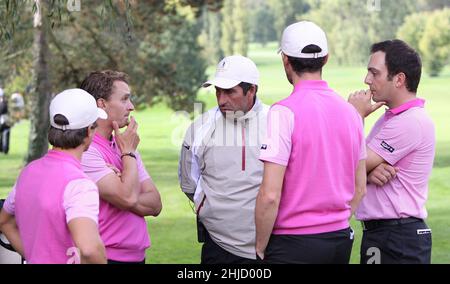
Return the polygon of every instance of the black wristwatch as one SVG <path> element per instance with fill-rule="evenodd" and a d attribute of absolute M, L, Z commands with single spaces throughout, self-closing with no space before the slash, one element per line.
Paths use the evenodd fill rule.
<path fill-rule="evenodd" d="M 121 155 L 121 159 L 125 156 L 129 156 L 135 159 L 137 159 L 135 154 L 132 152 L 126 152 L 128 153 L 124 153 Z"/>

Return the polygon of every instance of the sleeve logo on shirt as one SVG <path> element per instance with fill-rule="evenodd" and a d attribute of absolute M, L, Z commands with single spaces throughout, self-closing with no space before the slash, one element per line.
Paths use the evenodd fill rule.
<path fill-rule="evenodd" d="M 395 149 L 384 141 L 382 141 L 381 146 L 385 149 L 391 153 L 393 153 Z"/>
<path fill-rule="evenodd" d="M 267 145 L 266 144 L 262 144 L 261 149 L 262 150 L 266 150 L 267 149 Z"/>
<path fill-rule="evenodd" d="M 432 233 L 432 230 L 430 229 L 418 229 L 417 231 L 417 235 L 421 235 L 430 234 Z"/>

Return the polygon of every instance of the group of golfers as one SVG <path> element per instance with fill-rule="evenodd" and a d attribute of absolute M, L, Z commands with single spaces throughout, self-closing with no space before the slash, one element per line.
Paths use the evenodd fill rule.
<path fill-rule="evenodd" d="M 291 93 L 271 106 L 266 106 L 258 95 L 260 75 L 252 59 L 239 55 L 227 56 L 218 63 L 215 76 L 202 86 L 215 88 L 217 106 L 203 114 L 190 125 L 181 146 L 178 175 L 181 189 L 194 204 L 199 242 L 203 243 L 201 254 L 201 264 L 319 263 L 342 264 L 349 263 L 355 235 L 350 225 L 352 216 L 361 221 L 363 232 L 359 263 L 403 263 L 426 264 L 431 262 L 432 233 L 425 222 L 429 180 L 435 153 L 435 137 L 434 124 L 424 108 L 425 101 L 416 95 L 421 75 L 421 59 L 417 52 L 401 40 L 389 40 L 372 44 L 365 82 L 369 89 L 353 92 L 345 101 L 322 77 L 322 71 L 329 58 L 327 36 L 320 27 L 308 20 L 289 25 L 283 32 L 279 52 L 287 79 L 293 88 Z M 133 110 L 128 76 L 122 72 L 106 70 L 89 74 L 78 88 L 65 90 L 54 97 L 50 105 L 50 125 L 48 139 L 53 148 L 43 157 L 28 164 L 21 172 L 0 213 L 0 230 L 27 263 L 145 263 L 147 250 L 151 245 L 145 216 L 158 216 L 162 209 L 161 197 L 137 150 L 140 141 L 137 121 L 130 115 Z M 387 108 L 373 127 L 367 138 L 364 134 L 364 119 L 381 107 Z"/>

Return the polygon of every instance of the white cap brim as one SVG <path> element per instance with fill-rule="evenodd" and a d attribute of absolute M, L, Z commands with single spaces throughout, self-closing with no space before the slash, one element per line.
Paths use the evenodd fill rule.
<path fill-rule="evenodd" d="M 108 115 L 107 114 L 103 109 L 99 108 L 98 109 L 98 118 L 103 119 L 107 119 Z"/>
<path fill-rule="evenodd" d="M 206 88 L 212 85 L 213 85 L 222 89 L 230 89 L 238 85 L 242 81 L 230 79 L 219 77 L 217 77 L 213 79 L 206 82 L 202 84 L 202 87 Z"/>

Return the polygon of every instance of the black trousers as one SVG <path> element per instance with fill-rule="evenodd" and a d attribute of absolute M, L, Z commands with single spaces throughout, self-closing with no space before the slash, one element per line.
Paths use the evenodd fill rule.
<path fill-rule="evenodd" d="M 201 256 L 201 264 L 255 264 L 260 263 L 255 259 L 250 259 L 238 256 L 235 255 L 225 250 L 215 243 L 211 238 L 208 232 L 205 229 L 204 234 L 204 243 L 202 247 Z"/>
<path fill-rule="evenodd" d="M 361 264 L 427 264 L 431 263 L 432 234 L 430 230 L 424 221 L 417 219 L 416 222 L 406 224 L 390 225 L 382 225 L 363 231 L 363 236 L 361 244 L 360 259 Z"/>
<path fill-rule="evenodd" d="M 347 264 L 349 263 L 353 242 L 353 231 L 350 227 L 342 230 L 327 233 L 304 235 L 271 235 L 268 245 L 265 252 L 264 263 L 287 264 Z"/>

